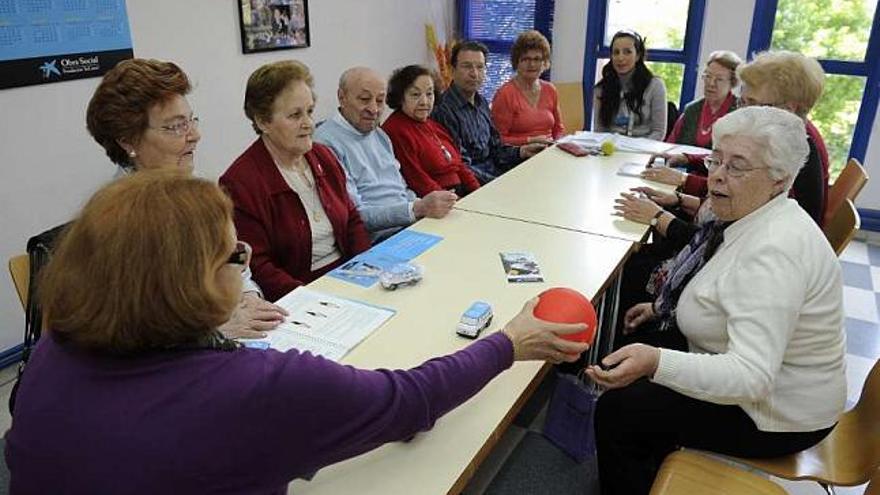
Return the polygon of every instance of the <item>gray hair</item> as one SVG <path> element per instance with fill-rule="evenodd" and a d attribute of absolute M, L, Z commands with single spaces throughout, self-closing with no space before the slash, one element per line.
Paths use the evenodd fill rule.
<path fill-rule="evenodd" d="M 339 78 L 338 89 L 347 92 L 349 85 L 354 79 L 368 75 L 376 77 L 380 81 L 384 81 L 383 77 L 376 71 L 367 67 L 359 66 L 352 67 L 344 71 Z"/>
<path fill-rule="evenodd" d="M 792 113 L 775 107 L 755 106 L 739 109 L 719 119 L 713 126 L 713 142 L 717 143 L 726 136 L 734 136 L 750 138 L 760 143 L 763 156 L 761 158 L 768 167 L 770 176 L 775 180 L 786 179 L 785 191 L 789 190 L 799 171 L 804 165 L 809 155 L 806 130 L 803 119 Z"/>

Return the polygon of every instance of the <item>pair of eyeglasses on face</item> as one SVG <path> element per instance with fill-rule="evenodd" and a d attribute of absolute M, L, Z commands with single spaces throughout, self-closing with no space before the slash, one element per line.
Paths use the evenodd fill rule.
<path fill-rule="evenodd" d="M 703 159 L 703 162 L 709 172 L 713 172 L 723 166 L 726 167 L 728 175 L 732 177 L 741 177 L 751 171 L 756 170 L 763 167 L 752 167 L 744 160 L 734 158 L 725 162 L 724 163 L 720 157 L 711 155 Z"/>
<path fill-rule="evenodd" d="M 236 241 L 235 248 L 226 263 L 238 266 L 243 273 L 248 266 L 251 257 L 252 249 L 250 245 L 243 241 Z"/>
<path fill-rule="evenodd" d="M 544 58 L 542 57 L 537 56 L 535 57 L 521 57 L 520 60 L 521 63 L 535 63 L 535 64 L 544 62 Z"/>
<path fill-rule="evenodd" d="M 161 126 L 149 127 L 152 129 L 158 130 L 177 137 L 182 137 L 187 135 L 194 129 L 198 128 L 199 122 L 199 116 L 190 116 L 192 117 L 181 119 L 171 124 Z"/>
<path fill-rule="evenodd" d="M 459 66 L 462 69 L 469 72 L 471 71 L 484 72 L 486 71 L 486 66 L 482 64 L 461 63 Z"/>
<path fill-rule="evenodd" d="M 711 83 L 715 85 L 722 84 L 729 81 L 728 77 L 720 76 L 715 76 L 704 72 L 701 76 L 705 83 Z"/>

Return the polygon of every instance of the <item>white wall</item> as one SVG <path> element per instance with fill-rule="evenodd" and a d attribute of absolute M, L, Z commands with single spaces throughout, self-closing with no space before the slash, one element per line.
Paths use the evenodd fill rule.
<path fill-rule="evenodd" d="M 553 80 L 564 82 L 581 81 L 582 73 L 587 13 L 589 0 L 557 0 L 555 4 L 555 23 L 552 43 L 553 45 L 552 76 Z M 707 0 L 700 52 L 700 60 L 705 61 L 711 52 L 720 49 L 732 50 L 745 58 L 749 39 L 755 0 Z M 857 207 L 880 210 L 880 172 L 871 167 L 880 163 L 880 108 L 878 114 L 875 119 L 865 160 L 865 164 L 870 175 L 875 175 L 874 179 L 869 181 L 857 201 Z M 702 90 L 702 83 L 699 79 L 695 94 L 700 94 Z"/>
<path fill-rule="evenodd" d="M 424 37 L 424 22 L 434 22 L 441 35 L 454 26 L 454 0 L 313 0 L 309 3 L 311 48 L 242 56 L 236 2 L 212 0 L 128 0 L 127 4 L 136 56 L 176 61 L 190 76 L 196 86 L 190 100 L 201 119 L 202 138 L 196 157 L 197 174 L 216 179 L 255 136 L 241 111 L 244 85 L 249 74 L 263 63 L 291 57 L 305 62 L 314 72 L 318 97 L 317 118 L 325 118 L 335 107 L 335 89 L 339 74 L 350 65 L 368 65 L 384 73 L 404 64 L 431 62 Z M 112 177 L 115 170 L 85 130 L 84 109 L 99 79 L 89 79 L 0 91 L 0 233 L 0 260 L 24 252 L 28 237 L 69 219 L 92 192 Z M 8 275 L 2 275 L 0 285 L 0 351 L 20 343 L 23 330 L 23 313 Z"/>

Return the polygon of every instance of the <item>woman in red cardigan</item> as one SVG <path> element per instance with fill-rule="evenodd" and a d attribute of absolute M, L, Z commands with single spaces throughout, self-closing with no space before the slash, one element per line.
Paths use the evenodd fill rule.
<path fill-rule="evenodd" d="M 434 102 L 434 81 L 428 68 L 416 65 L 410 65 L 397 70 L 391 75 L 386 99 L 388 106 L 395 110 L 382 126 L 392 141 L 394 152 L 401 165 L 401 172 L 409 187 L 420 197 L 439 190 L 451 190 L 461 197 L 479 188 L 479 183 L 470 168 L 464 164 L 460 153 L 451 136 L 445 128 L 430 117 Z"/>
<path fill-rule="evenodd" d="M 308 68 L 300 62 L 289 60 L 263 65 L 249 77 L 245 98 L 245 111 L 259 137 L 229 168 L 220 179 L 235 204 L 234 219 L 239 236 L 253 247 L 251 266 L 254 278 L 270 300 L 276 300 L 298 286 L 312 281 L 370 246 L 369 237 L 356 210 L 347 193 L 344 172 L 330 149 L 312 142 L 314 99 L 312 93 L 313 80 Z"/>

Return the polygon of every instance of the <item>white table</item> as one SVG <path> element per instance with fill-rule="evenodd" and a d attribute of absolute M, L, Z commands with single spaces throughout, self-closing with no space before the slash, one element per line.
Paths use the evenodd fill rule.
<path fill-rule="evenodd" d="M 455 335 L 454 328 L 462 312 L 476 299 L 492 303 L 495 313 L 493 324 L 484 333 L 497 331 L 520 310 L 525 301 L 550 287 L 564 286 L 576 289 L 592 298 L 613 285 L 616 272 L 634 246 L 632 242 L 462 211 L 453 210 L 444 220 L 421 220 L 412 229 L 443 236 L 444 240 L 415 260 L 425 268 L 425 278 L 419 285 L 390 292 L 376 286 L 366 289 L 326 276 L 309 285 L 313 289 L 393 308 L 397 314 L 344 358 L 343 363 L 365 368 L 410 368 L 432 357 L 450 353 L 462 348 L 470 342 Z M 389 444 L 371 452 L 323 469 L 309 482 L 299 480 L 291 484 L 291 494 L 424 494 L 457 493 L 462 489 L 501 436 L 549 368 L 540 362 L 523 362 L 501 374 L 476 396 L 438 421 L 433 430 L 419 435 L 411 442 Z M 544 283 L 509 284 L 498 254 L 503 251 L 528 251 L 535 255 L 545 279 Z"/>
<path fill-rule="evenodd" d="M 618 175 L 617 171 L 622 164 L 629 162 L 647 163 L 649 155 L 618 152 L 608 157 L 600 156 L 575 157 L 552 146 L 456 203 L 455 208 L 480 213 L 637 242 L 645 241 L 649 230 L 648 226 L 613 216 L 614 201 L 623 192 L 638 186 L 650 186 L 660 190 L 672 191 L 673 187 L 638 178 Z"/>

